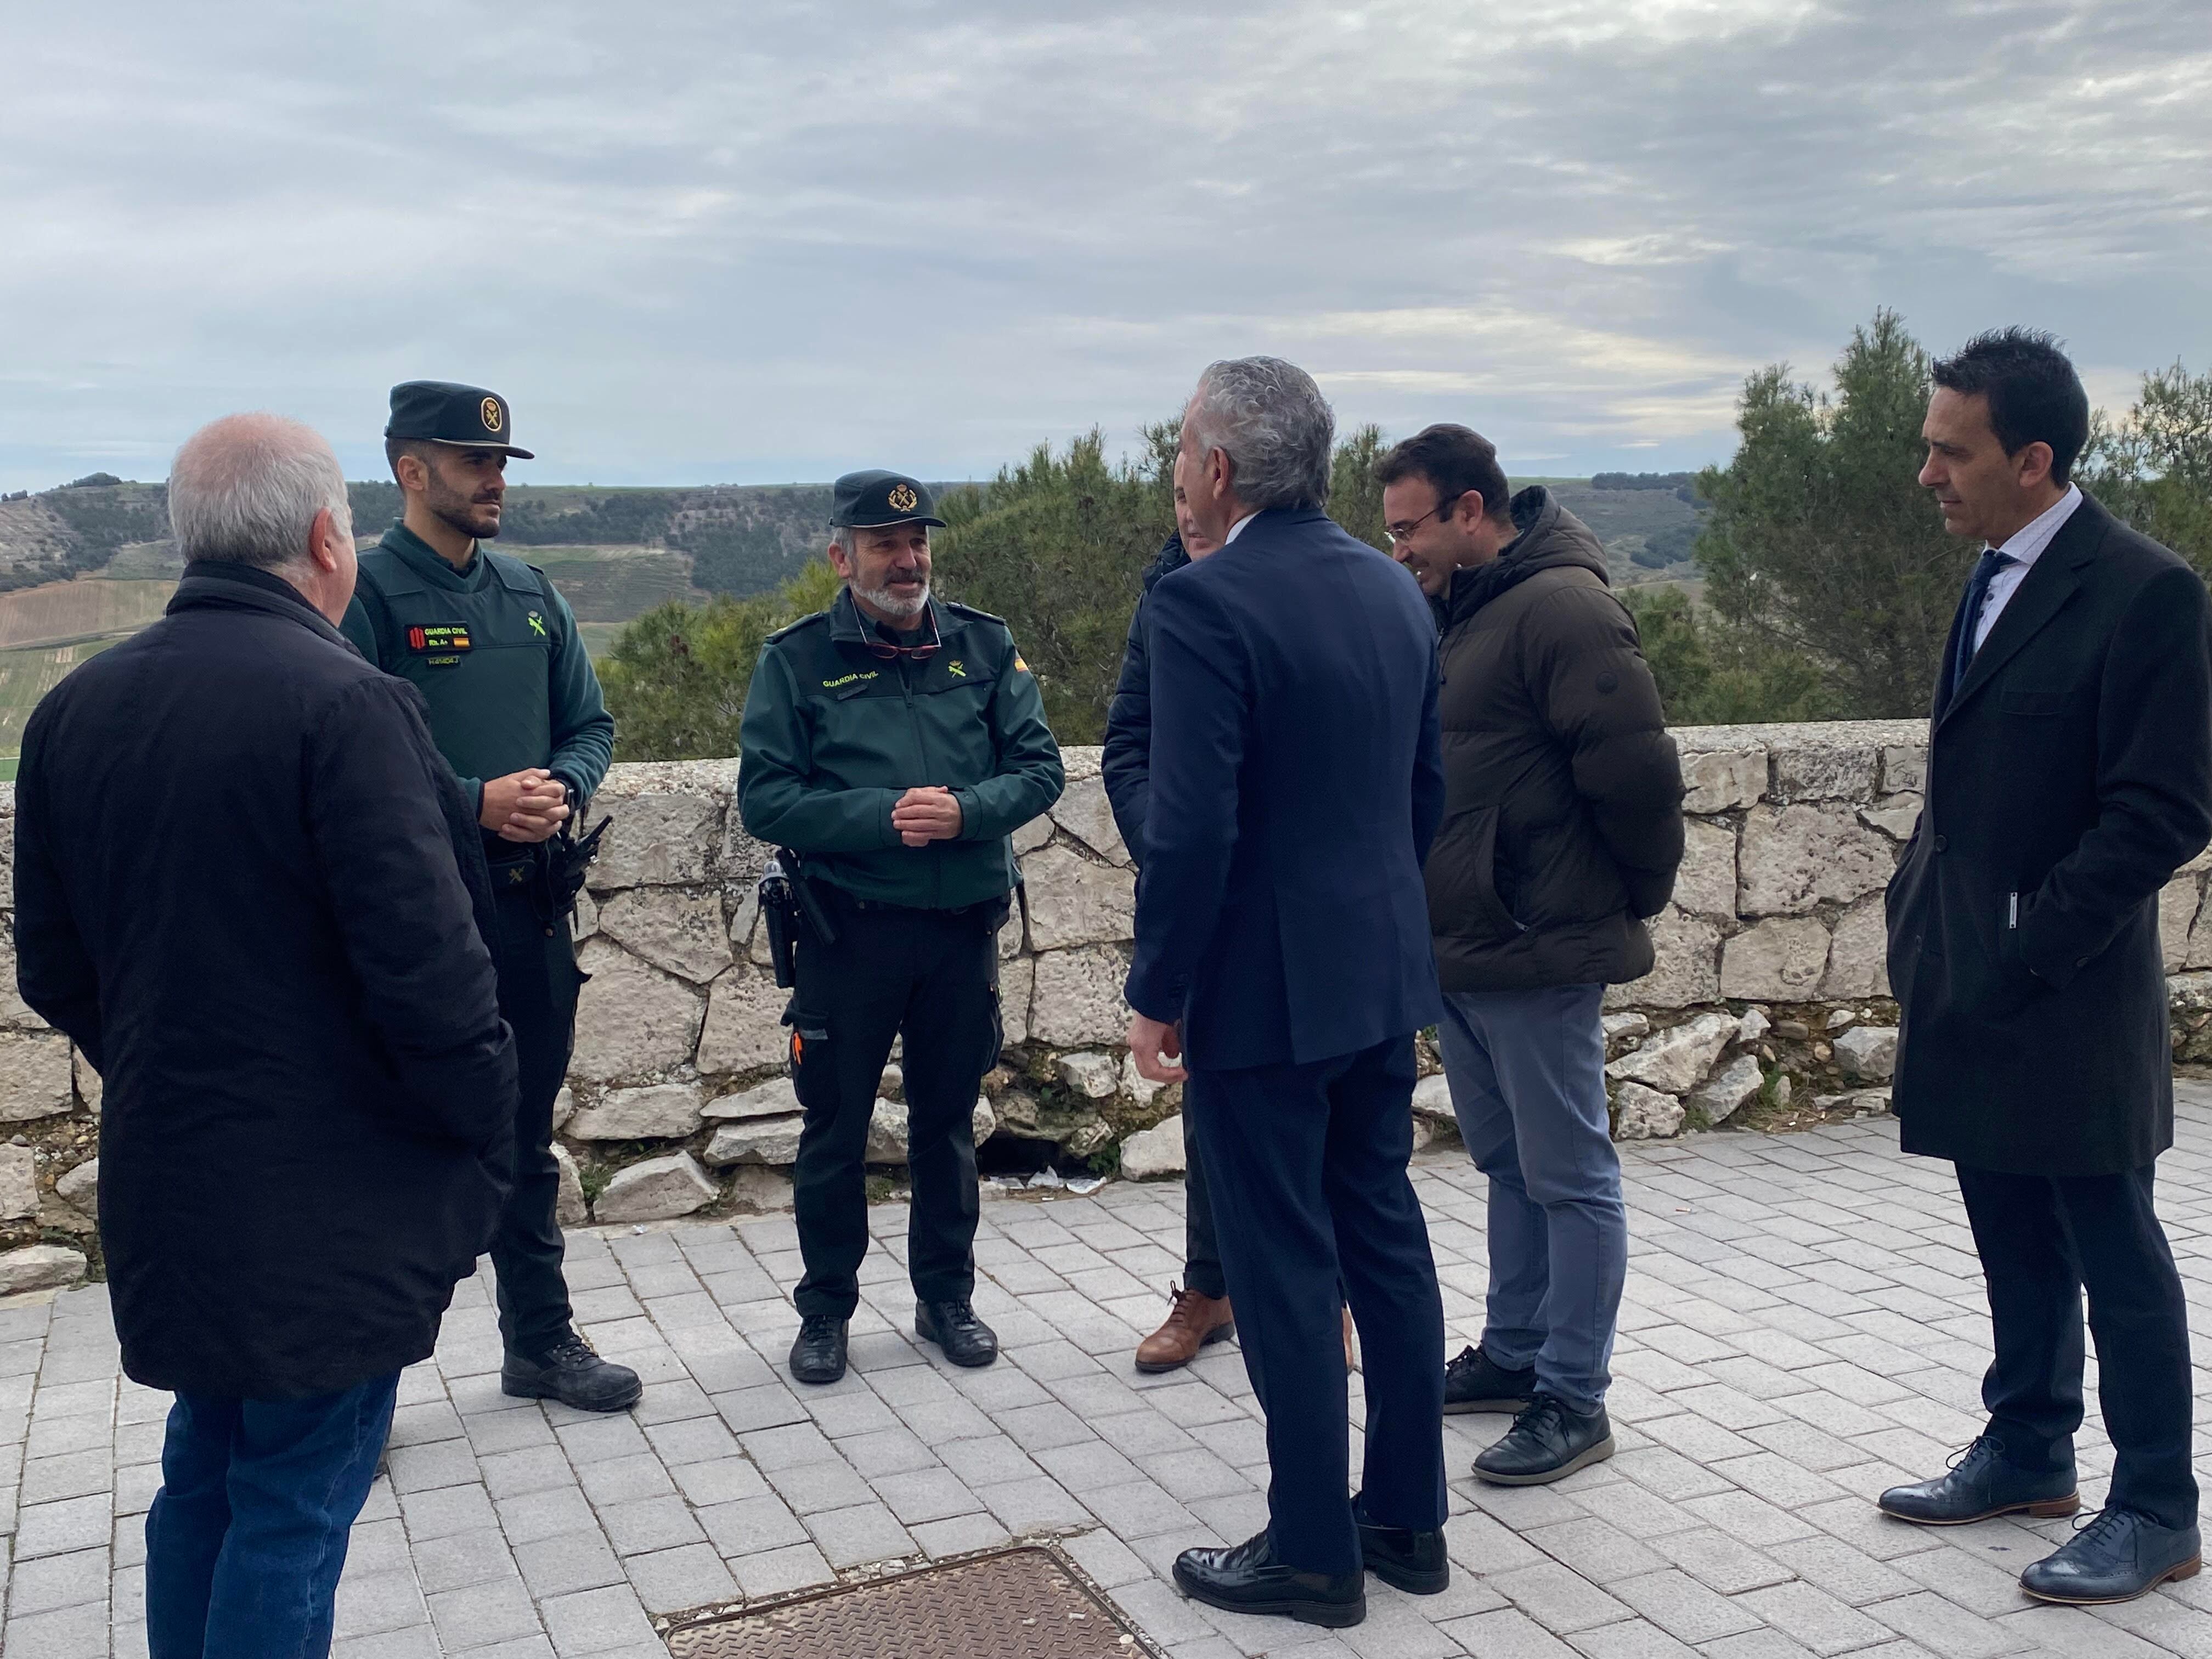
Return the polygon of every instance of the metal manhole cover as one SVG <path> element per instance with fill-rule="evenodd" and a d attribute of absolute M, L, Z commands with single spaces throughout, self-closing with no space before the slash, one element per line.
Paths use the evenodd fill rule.
<path fill-rule="evenodd" d="M 1056 1556 L 1043 1548 L 1024 1547 L 866 1584 L 837 1588 L 762 1609 L 677 1629 L 667 1637 L 672 1659 L 1142 1659 L 1149 1647 Z"/>

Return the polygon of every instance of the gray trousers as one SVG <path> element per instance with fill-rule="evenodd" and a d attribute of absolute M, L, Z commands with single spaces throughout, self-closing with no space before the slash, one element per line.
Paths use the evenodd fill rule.
<path fill-rule="evenodd" d="M 1603 1400 L 1625 1274 L 1627 1235 L 1617 1155 L 1610 1140 L 1601 1015 L 1603 986 L 1583 985 L 1526 991 L 1449 994 L 1438 1030 L 1442 1057 L 1462 1136 L 1475 1164 L 1488 1177 L 1488 1243 L 1491 1272 L 1483 1347 L 1495 1364 L 1511 1370 L 1535 1369 L 1537 1387 L 1585 1413 Z"/>

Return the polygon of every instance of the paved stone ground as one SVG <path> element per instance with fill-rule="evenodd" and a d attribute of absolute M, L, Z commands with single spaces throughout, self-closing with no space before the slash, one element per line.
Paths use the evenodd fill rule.
<path fill-rule="evenodd" d="M 1625 1148 L 1635 1242 L 1611 1401 L 1620 1455 L 1554 1487 L 1501 1491 L 1473 1484 L 1467 1466 L 1504 1419 L 1448 1419 L 1455 1583 L 1444 1596 L 1411 1599 L 1370 1583 L 1369 1621 L 1341 1635 L 1214 1613 L 1180 1598 L 1166 1575 L 1179 1549 L 1246 1536 L 1263 1522 L 1264 1445 L 1239 1356 L 1224 1346 L 1182 1376 L 1138 1377 L 1128 1355 L 1179 1267 L 1182 1188 L 1118 1183 L 1090 1198 L 986 1203 L 977 1303 L 1007 1349 L 988 1370 L 956 1371 L 909 1340 L 901 1206 L 878 1206 L 848 1379 L 829 1390 L 786 1386 L 795 1234 L 785 1218 L 571 1239 L 571 1279 L 588 1334 L 649 1379 L 635 1417 L 604 1419 L 501 1397 L 495 1325 L 483 1281 L 463 1285 L 435 1359 L 406 1374 L 388 1463 L 356 1529 L 338 1610 L 343 1659 L 656 1656 L 666 1613 L 786 1593 L 877 1565 L 1051 1534 L 1174 1659 L 1324 1656 L 1767 1659 L 1785 1656 L 2212 1655 L 2212 1576 L 2096 1613 L 2031 1606 L 2013 1580 L 2069 1523 L 1923 1531 L 1881 1520 L 1868 1500 L 1884 1484 L 1932 1473 L 1972 1437 L 1988 1335 L 1977 1267 L 1948 1169 L 1898 1154 L 1893 1123 L 1880 1119 L 1786 1137 L 1724 1133 Z M 6 1659 L 143 1655 L 143 1514 L 155 1490 L 165 1398 L 120 1379 L 104 1292 L 96 1286 L 0 1310 L 0 1562 L 7 1562 Z M 1482 1183 L 1456 1151 L 1419 1161 L 1455 1343 L 1478 1334 L 1485 1279 Z M 2181 1146 L 2163 1161 L 2160 1199 L 2202 1326 L 2212 1329 L 2212 1086 L 2185 1084 Z M 2081 1444 L 2086 1498 L 2098 1501 L 2110 1457 L 2093 1425 Z"/>

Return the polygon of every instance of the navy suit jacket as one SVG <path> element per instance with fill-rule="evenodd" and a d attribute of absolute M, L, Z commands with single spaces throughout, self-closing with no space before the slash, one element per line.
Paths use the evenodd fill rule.
<path fill-rule="evenodd" d="M 1442 814 L 1435 627 L 1411 574 L 1314 509 L 1262 512 L 1227 547 L 1161 580 L 1146 600 L 1151 641 L 1151 795 L 1138 896 L 1136 956 L 1125 994 L 1139 1013 L 1182 1024 L 1186 1064 L 1210 1071 L 1312 1061 L 1354 1052 L 1434 1023 L 1442 1014 L 1420 867 Z"/>

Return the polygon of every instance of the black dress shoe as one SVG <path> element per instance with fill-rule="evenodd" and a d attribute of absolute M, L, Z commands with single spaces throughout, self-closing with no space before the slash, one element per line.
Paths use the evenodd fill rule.
<path fill-rule="evenodd" d="M 1613 1455 L 1615 1444 L 1603 1406 L 1589 1414 L 1575 1413 L 1557 1397 L 1540 1390 L 1505 1436 L 1479 1455 L 1473 1465 L 1475 1476 L 1492 1484 L 1518 1486 L 1547 1484 Z"/>
<path fill-rule="evenodd" d="M 1446 1365 L 1443 1411 L 1447 1414 L 1477 1413 L 1517 1413 L 1528 1408 L 1537 1386 L 1534 1368 L 1511 1371 L 1498 1365 L 1480 1346 L 1468 1346 Z"/>
<path fill-rule="evenodd" d="M 2006 1460 L 1994 1438 L 1984 1433 L 1966 1449 L 1949 1472 L 1941 1478 L 1887 1490 L 1876 1500 L 1879 1510 L 1895 1518 L 1921 1525 L 1961 1525 L 2022 1511 L 2037 1519 L 2073 1515 L 2080 1507 L 2074 1468 L 2044 1473 L 2023 1470 Z"/>
<path fill-rule="evenodd" d="M 827 1384 L 838 1381 L 847 1373 L 848 1320 L 835 1316 L 817 1315 L 805 1316 L 791 1352 L 789 1367 L 795 1380 L 813 1384 Z"/>
<path fill-rule="evenodd" d="M 501 1391 L 509 1396 L 553 1399 L 578 1410 L 616 1413 L 635 1405 L 642 1394 L 642 1382 L 634 1370 L 602 1359 L 583 1339 L 571 1332 L 544 1353 L 533 1357 L 507 1352 L 501 1372 Z"/>
<path fill-rule="evenodd" d="M 2093 1605 L 2124 1601 L 2141 1596 L 2162 1583 L 2194 1577 L 2201 1568 L 2200 1535 L 2197 1527 L 2169 1528 L 2132 1509 L 2106 1507 L 2055 1553 L 2027 1567 L 2019 1581 L 2025 1593 L 2040 1601 L 2075 1605 Z"/>
<path fill-rule="evenodd" d="M 1174 1563 L 1173 1574 L 1177 1585 L 1190 1597 L 1224 1610 L 1252 1615 L 1275 1614 L 1334 1629 L 1360 1624 L 1366 1613 L 1364 1575 L 1358 1572 L 1335 1574 L 1304 1571 L 1276 1560 L 1269 1532 L 1264 1530 L 1242 1545 L 1223 1548 L 1197 1548 L 1183 1551 Z"/>
<path fill-rule="evenodd" d="M 915 1318 L 916 1334 L 925 1340 L 937 1342 L 951 1364 L 970 1368 L 989 1365 L 997 1358 L 999 1349 L 995 1334 L 975 1315 L 969 1304 L 963 1300 L 918 1304 Z"/>
<path fill-rule="evenodd" d="M 1449 1567 L 1443 1530 L 1419 1530 L 1376 1525 L 1362 1520 L 1357 1523 L 1364 1567 L 1389 1585 L 1412 1595 L 1435 1595 L 1449 1588 Z"/>

